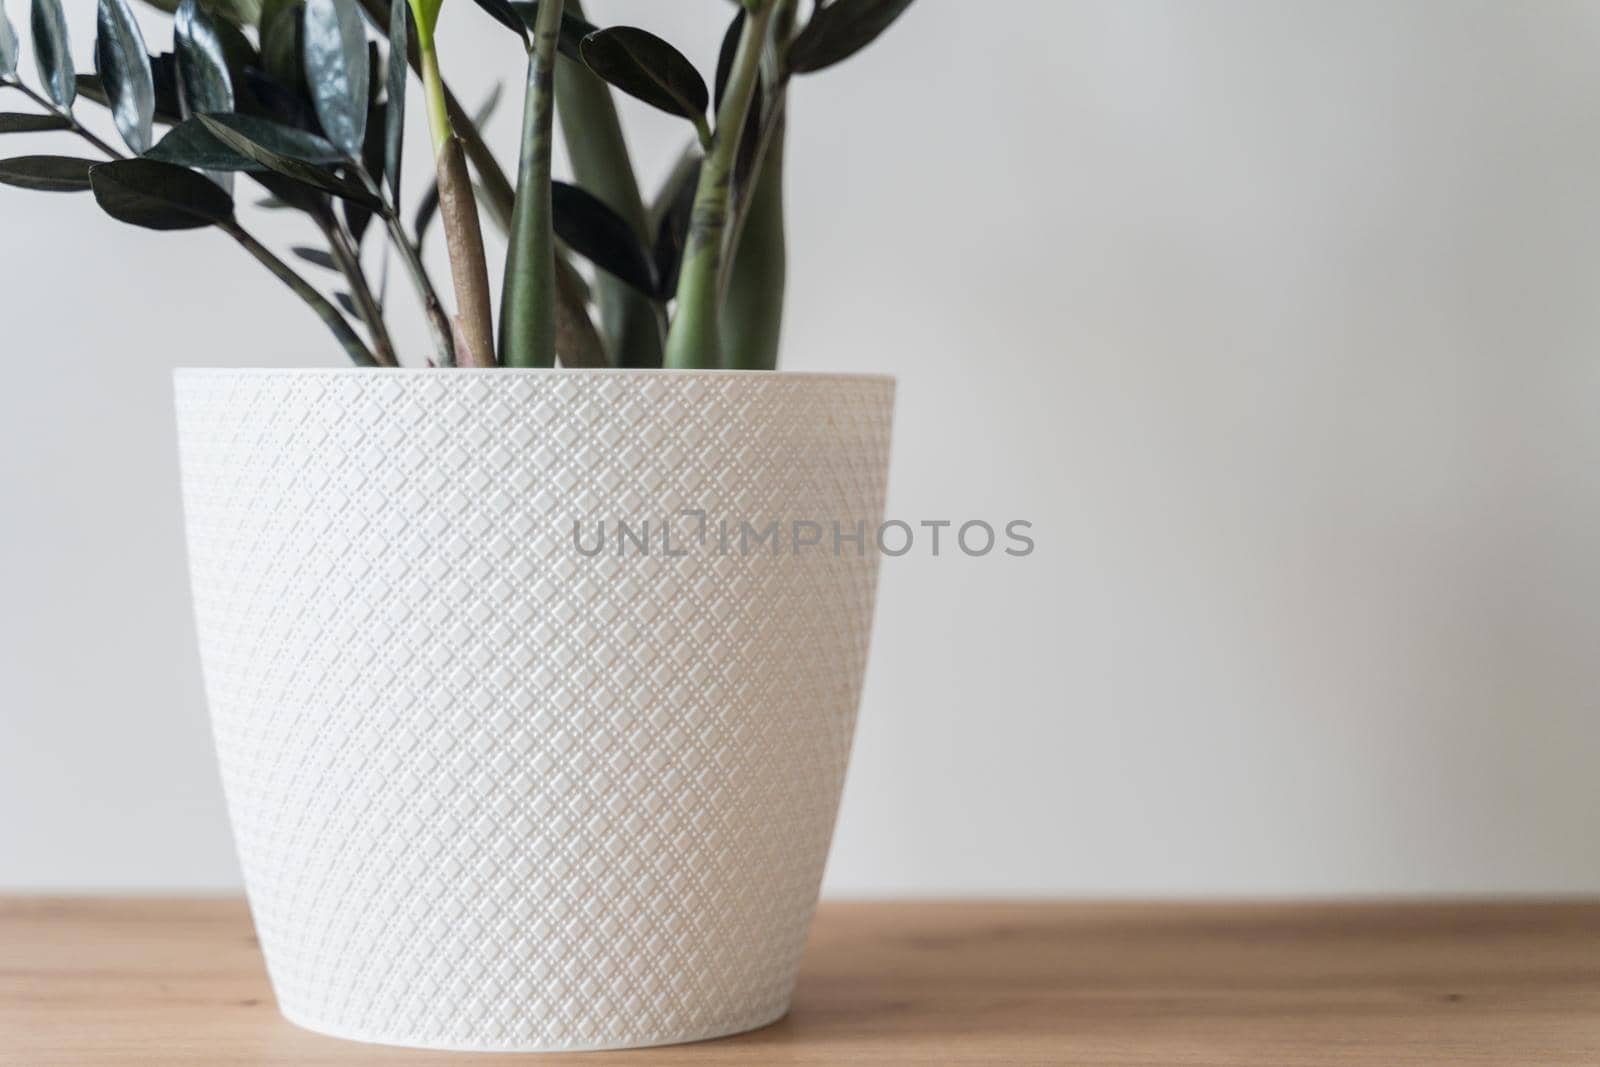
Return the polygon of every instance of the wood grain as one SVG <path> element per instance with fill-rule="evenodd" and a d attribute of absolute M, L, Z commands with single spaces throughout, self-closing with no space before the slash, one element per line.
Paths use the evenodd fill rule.
<path fill-rule="evenodd" d="M 646 1051 L 529 1057 L 425 1053 L 344 1042 L 299 1030 L 277 1015 L 245 907 L 234 899 L 0 899 L 0 1063 L 32 1067 L 113 1064 L 209 1065 L 413 1065 L 531 1063 L 543 1065 L 908 1064 L 1244 1065 L 1600 1064 L 1600 902 L 1346 905 L 1342 904 L 828 903 L 819 912 L 791 1016 L 764 1030 L 725 1040 Z"/>

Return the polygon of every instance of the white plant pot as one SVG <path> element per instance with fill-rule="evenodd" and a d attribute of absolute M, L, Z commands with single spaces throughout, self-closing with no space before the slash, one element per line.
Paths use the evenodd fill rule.
<path fill-rule="evenodd" d="M 182 370 L 175 376 L 182 474 L 200 649 L 223 779 L 251 906 L 279 1007 L 291 1021 L 323 1033 L 376 1042 L 455 1050 L 557 1050 L 638 1046 L 705 1039 L 765 1025 L 786 1012 L 829 846 L 852 736 L 871 627 L 894 383 L 877 377 L 723 372 L 498 370 Z M 720 549 L 717 522 L 782 525 L 782 551 Z M 651 523 L 648 555 L 629 542 L 588 556 L 573 543 L 578 522 L 585 550 L 618 519 Z M 792 549 L 792 520 L 824 523 L 823 545 Z M 705 512 L 710 533 L 701 545 L 683 508 Z M 671 557 L 660 546 L 662 521 L 673 521 Z M 866 551 L 848 539 L 864 522 Z"/>

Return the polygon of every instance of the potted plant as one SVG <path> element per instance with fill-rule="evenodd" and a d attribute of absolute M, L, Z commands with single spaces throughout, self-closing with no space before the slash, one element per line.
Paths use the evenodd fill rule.
<path fill-rule="evenodd" d="M 735 6 L 712 85 L 668 43 L 638 28 L 590 25 L 576 0 L 476 0 L 528 56 L 520 153 L 513 180 L 448 87 L 434 50 L 441 0 L 182 0 L 173 10 L 173 50 L 152 55 L 126 0 L 98 0 L 94 74 L 73 70 L 61 0 L 32 0 L 35 85 L 18 76 L 18 36 L 0 11 L 0 86 L 34 106 L 0 114 L 0 133 L 61 130 L 83 139 L 93 156 L 27 155 L 0 160 L 0 183 L 50 191 L 86 191 L 113 218 L 157 230 L 213 229 L 232 239 L 316 313 L 357 367 L 346 370 L 184 370 L 175 382 L 195 613 L 223 780 L 263 952 L 284 1015 L 309 1028 L 352 1038 L 435 1048 L 524 1050 L 635 1046 L 698 1039 L 761 1026 L 786 1010 L 833 826 L 856 713 L 875 589 L 894 385 L 881 377 L 774 373 L 783 296 L 782 156 L 790 82 L 848 57 L 884 31 L 910 0 L 746 0 Z M 640 195 L 617 119 L 615 90 L 686 119 L 695 138 L 654 197 Z M 315 237 L 292 254 L 338 282 L 330 291 L 255 238 L 235 208 L 244 195 L 301 218 Z M 426 104 L 435 181 L 402 211 L 405 89 L 415 76 Z M 394 335 L 381 271 L 392 261 L 427 314 L 425 339 Z M 508 241 L 496 322 L 480 217 Z M 419 251 L 434 223 L 448 244 L 451 286 L 436 286 Z M 554 182 L 549 161 L 558 112 L 577 180 Z M 79 121 L 83 99 L 109 109 L 121 147 Z"/>

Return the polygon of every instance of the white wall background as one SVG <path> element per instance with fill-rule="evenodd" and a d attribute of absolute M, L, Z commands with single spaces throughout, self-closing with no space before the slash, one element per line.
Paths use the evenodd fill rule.
<path fill-rule="evenodd" d="M 1600 890 L 1600 4 L 1447 0 L 919 3 L 878 46 L 845 66 L 797 85 L 792 114 L 793 260 L 787 367 L 891 371 L 902 381 L 891 511 L 904 518 L 1032 519 L 1039 550 L 1027 558 L 887 560 L 862 724 L 827 885 L 834 894 L 1300 894 Z M 317 322 L 218 234 L 149 234 L 102 219 L 88 198 L 0 192 L 0 889 L 218 888 L 238 884 L 205 719 L 186 591 L 169 396 L 170 366 L 338 364 Z M 515 92 L 521 55 L 511 39 L 462 0 L 446 7 L 447 67 L 470 102 L 500 68 Z M 656 28 L 710 66 L 728 5 L 708 0 L 594 2 L 591 14 Z M 684 131 L 639 109 L 626 113 L 646 172 L 662 172 Z M 93 4 L 66 0 L 85 70 Z M 76 150 L 69 141 L 9 138 L 0 150 Z M 506 159 L 514 158 L 515 105 L 494 122 Z M 251 223 L 278 242 L 299 236 L 260 212 Z M 167 47 L 165 20 L 149 19 L 151 43 Z"/>

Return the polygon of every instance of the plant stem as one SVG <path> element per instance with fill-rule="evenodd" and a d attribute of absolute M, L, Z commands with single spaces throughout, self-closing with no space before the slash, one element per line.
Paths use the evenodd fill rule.
<path fill-rule="evenodd" d="M 19 80 L 7 79 L 0 79 L 0 86 L 18 89 L 32 101 L 53 115 L 68 123 L 70 130 L 113 159 L 125 158 L 122 154 L 81 124 L 70 110 L 59 107 L 51 101 L 35 92 Z"/>
<path fill-rule="evenodd" d="M 513 211 L 514 193 L 509 180 L 468 113 L 459 103 L 445 82 L 440 80 L 438 87 L 450 125 L 462 140 L 465 152 L 478 174 L 484 188 L 486 208 L 502 230 L 508 229 Z M 381 28 L 389 26 L 390 0 L 358 0 L 375 25 Z M 408 42 L 408 62 L 418 74 L 422 74 L 422 51 L 414 35 Z"/>
<path fill-rule="evenodd" d="M 400 250 L 400 256 L 424 309 L 434 344 L 439 366 L 455 366 L 456 360 L 452 327 L 430 278 L 420 259 L 417 249 L 406 234 L 398 217 L 392 209 L 385 215 L 385 223 L 391 237 L 391 242 Z"/>
<path fill-rule="evenodd" d="M 418 19 L 417 42 L 421 57 L 421 74 L 428 103 L 427 112 L 436 155 L 435 163 L 439 189 L 441 225 L 445 231 L 457 304 L 457 324 L 465 344 L 456 346 L 457 363 L 464 366 L 494 367 L 495 355 L 490 294 L 480 221 L 461 142 L 451 125 L 430 24 Z"/>
<path fill-rule="evenodd" d="M 748 216 L 761 190 L 766 161 L 776 140 L 779 153 L 786 130 L 787 90 L 788 86 L 787 53 L 796 18 L 796 0 L 775 0 L 771 33 L 773 46 L 763 58 L 764 70 L 763 75 L 767 91 L 767 106 L 760 125 L 759 135 L 745 187 L 734 190 L 733 219 L 727 241 L 728 254 L 736 261 L 724 274 L 722 285 L 725 295 L 729 285 L 731 270 L 737 269 L 736 258 Z M 778 184 L 781 231 L 781 176 Z"/>
<path fill-rule="evenodd" d="M 677 308 L 667 341 L 664 364 L 668 367 L 682 369 L 720 366 L 719 310 L 722 267 L 730 210 L 732 176 L 740 139 L 752 101 L 773 8 L 771 2 L 763 2 L 749 7 L 714 133 L 712 148 L 703 165 L 695 197 L 683 267 L 677 292 Z"/>
<path fill-rule="evenodd" d="M 351 164 L 369 190 L 383 202 L 382 216 L 392 244 L 396 247 L 427 318 L 435 348 L 436 364 L 445 368 L 456 363 L 452 328 L 430 277 L 422 262 L 416 245 L 405 232 L 396 205 L 391 202 L 386 188 L 379 183 L 359 160 L 352 160 Z M 385 259 L 385 280 L 388 265 Z"/>
<path fill-rule="evenodd" d="M 555 257 L 551 215 L 551 162 L 557 45 L 563 0 L 542 0 L 537 10 L 527 78 L 516 196 L 505 269 L 500 337 L 500 362 L 509 367 L 549 367 L 555 364 L 557 330 Z"/>
<path fill-rule="evenodd" d="M 589 314 L 583 292 L 584 281 L 569 261 L 558 255 L 556 261 L 557 304 L 556 309 L 556 349 L 562 365 L 571 368 L 604 368 L 608 366 L 604 345 Z"/>
<path fill-rule="evenodd" d="M 380 365 L 368 348 L 336 308 L 290 267 L 235 222 L 219 225 L 295 293 L 321 318 L 357 365 L 373 367 Z"/>
<path fill-rule="evenodd" d="M 654 238 L 609 85 L 581 64 L 563 57 L 557 60 L 556 101 L 563 135 L 576 181 L 618 213 L 648 248 Z M 609 337 L 615 362 L 622 367 L 660 367 L 665 320 L 663 306 L 602 270 L 597 273 L 594 286 L 602 324 Z M 581 17 L 583 13 L 579 0 L 566 0 L 567 10 Z"/>
<path fill-rule="evenodd" d="M 782 115 L 776 117 L 777 128 L 752 192 L 746 198 L 745 209 L 736 216 L 735 230 L 744 229 L 743 237 L 736 237 L 727 277 L 720 321 L 725 364 L 732 369 L 771 370 L 776 368 L 780 340 L 786 280 L 783 169 L 784 139 Z"/>
<path fill-rule="evenodd" d="M 350 285 L 352 299 L 371 336 L 376 362 L 385 366 L 398 366 L 398 360 L 380 308 L 371 291 L 357 252 L 349 235 L 338 221 L 330 216 L 324 216 L 319 220 L 332 255 Z"/>
<path fill-rule="evenodd" d="M 787 48 L 794 31 L 796 0 L 776 0 L 771 31 L 772 47 L 764 58 L 763 80 L 766 87 L 767 109 L 761 120 L 750 172 L 734 192 L 733 219 L 727 241 L 728 254 L 721 284 L 723 296 L 720 337 L 727 366 L 737 369 L 774 370 L 778 361 L 786 284 L 786 248 L 784 194 L 784 153 L 788 76 L 786 68 Z"/>

